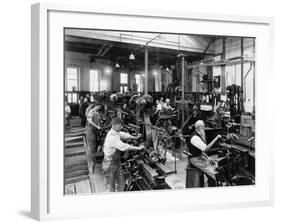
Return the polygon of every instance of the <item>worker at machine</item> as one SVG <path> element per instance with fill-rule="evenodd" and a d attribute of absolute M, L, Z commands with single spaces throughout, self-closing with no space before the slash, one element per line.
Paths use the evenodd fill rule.
<path fill-rule="evenodd" d="M 87 123 L 87 118 L 89 113 L 95 106 L 95 102 L 93 102 L 86 108 L 85 113 L 86 121 Z"/>
<path fill-rule="evenodd" d="M 156 100 L 156 108 L 154 114 L 155 115 L 159 113 L 161 110 L 162 112 L 163 107 L 163 103 L 160 102 L 160 100 Z"/>
<path fill-rule="evenodd" d="M 143 145 L 139 146 L 133 146 L 125 143 L 121 140 L 130 139 L 139 139 L 142 135 L 134 136 L 127 133 L 121 131 L 123 122 L 120 118 L 114 117 L 111 122 L 112 126 L 111 130 L 107 134 L 104 143 L 103 147 L 104 157 L 102 166 L 105 176 L 105 190 L 108 192 L 120 191 L 124 191 L 125 187 L 125 179 L 121 167 L 121 152 L 128 150 L 141 150 L 145 147 Z"/>
<path fill-rule="evenodd" d="M 201 120 L 199 120 L 195 122 L 195 130 L 191 136 L 190 141 L 190 148 L 189 152 L 192 154 L 191 157 L 202 156 L 207 157 L 206 152 L 210 149 L 211 149 L 214 144 L 220 139 L 221 139 L 221 135 L 217 135 L 212 141 L 212 142 L 207 145 L 206 141 L 205 130 L 205 126 L 203 121 Z"/>
<path fill-rule="evenodd" d="M 91 157 L 95 165 L 95 155 L 97 152 L 97 148 L 98 146 L 97 141 L 98 131 L 101 129 L 100 124 L 101 118 L 99 112 L 101 108 L 101 106 L 97 104 L 88 112 L 87 119 L 88 122 L 86 134 L 86 138 L 90 149 L 91 155 Z"/>
<path fill-rule="evenodd" d="M 163 110 L 171 112 L 175 110 L 175 108 L 172 108 L 170 104 L 170 99 L 167 98 L 165 101 L 165 103 L 163 105 Z"/>
<path fill-rule="evenodd" d="M 160 103 L 162 107 L 164 103 L 164 98 L 162 96 L 159 101 L 159 105 Z"/>

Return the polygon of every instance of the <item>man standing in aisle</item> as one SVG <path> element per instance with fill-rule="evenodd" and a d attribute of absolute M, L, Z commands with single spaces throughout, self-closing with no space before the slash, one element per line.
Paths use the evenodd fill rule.
<path fill-rule="evenodd" d="M 83 101 L 80 103 L 79 108 L 79 115 L 81 119 L 81 128 L 85 128 L 86 124 L 86 121 L 87 117 L 85 113 L 87 108 L 88 108 L 89 104 L 88 99 L 86 96 L 84 99 L 83 97 Z"/>
<path fill-rule="evenodd" d="M 96 105 L 93 109 L 90 110 L 87 116 L 88 126 L 87 124 L 86 138 L 90 149 L 91 155 L 91 157 L 95 165 L 95 155 L 97 152 L 97 146 L 98 148 L 97 141 L 97 135 L 99 130 L 101 129 L 100 124 L 101 116 L 100 118 L 99 112 L 101 108 L 101 106 L 100 105 Z"/>
<path fill-rule="evenodd" d="M 121 165 L 121 152 L 128 150 L 142 150 L 145 146 L 133 146 L 122 142 L 122 140 L 129 139 L 137 139 L 141 137 L 141 135 L 136 136 L 136 137 L 129 134 L 121 131 L 122 127 L 122 123 L 123 123 L 121 119 L 116 117 L 112 119 L 112 129 L 108 132 L 104 142 L 103 150 L 104 154 L 104 158 L 102 166 L 105 176 L 105 190 L 108 192 L 120 191 L 124 191 L 125 187 L 125 180 L 122 172 Z"/>

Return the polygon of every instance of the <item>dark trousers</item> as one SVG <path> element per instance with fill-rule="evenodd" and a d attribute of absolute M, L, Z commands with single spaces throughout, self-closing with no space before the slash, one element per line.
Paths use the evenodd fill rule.
<path fill-rule="evenodd" d="M 85 116 L 81 116 L 81 123 L 80 124 L 81 128 L 87 127 L 86 126 L 87 117 Z"/>
<path fill-rule="evenodd" d="M 70 128 L 70 114 L 66 114 L 68 115 L 65 115 L 65 126 L 66 128 Z"/>
<path fill-rule="evenodd" d="M 97 139 L 97 131 L 93 129 L 89 129 L 89 127 L 86 132 L 86 136 L 87 142 L 89 146 L 90 151 L 92 160 L 95 161 L 95 155 L 97 152 L 97 146 L 98 148 Z"/>
<path fill-rule="evenodd" d="M 125 180 L 123 172 L 121 166 L 121 164 L 114 164 L 113 162 L 104 160 L 103 162 L 103 166 L 105 181 L 105 191 L 107 192 L 124 191 L 125 187 Z"/>

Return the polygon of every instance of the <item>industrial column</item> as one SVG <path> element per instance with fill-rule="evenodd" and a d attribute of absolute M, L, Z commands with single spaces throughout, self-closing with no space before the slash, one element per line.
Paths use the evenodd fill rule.
<path fill-rule="evenodd" d="M 182 82 L 182 88 L 181 86 L 182 90 L 182 118 L 181 127 L 184 123 L 185 119 L 184 115 L 185 113 L 184 108 L 185 90 L 184 92 L 185 88 L 184 90 L 185 85 L 184 78 L 185 78 L 184 75 L 185 70 L 184 69 L 184 55 L 181 55 L 182 59 L 181 63 L 182 65 L 182 78 L 181 76 Z"/>
<path fill-rule="evenodd" d="M 154 40 L 160 37 L 160 34 L 157 35 L 153 38 L 147 42 L 146 41 L 145 48 L 145 95 L 149 94 L 148 93 L 148 44 Z"/>
<path fill-rule="evenodd" d="M 241 65 L 241 91 L 242 95 L 241 112 L 244 112 L 244 102 L 246 101 L 245 98 L 246 100 L 246 95 L 244 95 L 246 92 L 246 85 L 244 88 L 244 62 L 243 64 L 244 58 L 244 46 L 243 37 L 241 37 L 241 62 L 242 60 Z M 244 89 L 245 87 L 245 91 Z"/>
<path fill-rule="evenodd" d="M 146 44 L 145 49 L 145 95 L 149 94 L 148 93 L 148 48 Z"/>
<path fill-rule="evenodd" d="M 224 95 L 226 94 L 226 65 L 224 64 L 222 65 L 221 66 L 221 94 Z M 221 60 L 223 60 L 223 62 L 226 58 L 226 39 L 224 36 L 222 39 L 222 49 Z"/>
<path fill-rule="evenodd" d="M 255 72 L 255 40 L 253 37 L 253 54 L 254 58 L 253 65 L 253 112 L 255 112 L 255 87 L 256 83 Z"/>

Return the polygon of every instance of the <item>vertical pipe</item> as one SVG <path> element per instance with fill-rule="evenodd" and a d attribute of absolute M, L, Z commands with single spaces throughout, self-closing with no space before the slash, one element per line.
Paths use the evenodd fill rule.
<path fill-rule="evenodd" d="M 223 65 L 221 67 L 221 94 L 224 95 L 226 94 L 226 67 L 227 66 Z M 226 58 L 226 39 L 227 38 L 223 37 L 222 42 L 222 51 L 221 60 L 225 60 Z"/>
<path fill-rule="evenodd" d="M 130 88 L 130 78 L 131 74 L 130 63 L 128 66 L 128 72 L 127 85 L 127 92 Z"/>
<path fill-rule="evenodd" d="M 181 86 L 182 90 L 182 119 L 181 126 L 182 126 L 184 122 L 184 117 L 185 119 L 184 115 L 185 111 L 184 108 L 184 104 L 185 96 L 184 98 L 185 91 L 184 86 L 185 88 L 184 72 L 185 72 L 184 65 L 184 57 L 182 54 L 182 62 L 181 60 L 182 64 L 182 78 L 181 76 L 182 82 L 182 88 Z"/>
<path fill-rule="evenodd" d="M 253 65 L 253 111 L 251 112 L 255 112 L 255 83 L 256 85 L 255 81 L 256 83 L 255 79 L 256 81 L 255 76 L 255 60 L 254 60 Z M 254 59 L 255 59 L 255 40 L 253 37 L 253 51 Z"/>
<path fill-rule="evenodd" d="M 159 63 L 159 48 L 157 48 L 157 74 L 155 78 L 156 83 L 157 81 L 158 90 L 159 92 L 162 91 L 161 84 L 162 83 L 161 74 Z M 155 87 L 154 92 L 156 92 L 156 84 Z"/>
<path fill-rule="evenodd" d="M 146 44 L 145 49 L 145 95 L 149 94 L 148 93 L 148 48 Z"/>
<path fill-rule="evenodd" d="M 246 86 L 244 91 L 244 64 L 242 61 L 241 66 L 241 89 L 242 97 L 241 110 L 242 114 L 244 110 L 244 104 L 245 100 L 244 100 L 246 97 L 246 95 L 244 95 L 246 92 Z M 241 59 L 243 62 L 244 58 L 243 59 L 244 52 L 244 48 L 243 37 L 241 37 L 241 55 L 242 59 Z M 238 106 L 240 103 L 241 102 L 238 102 Z"/>

